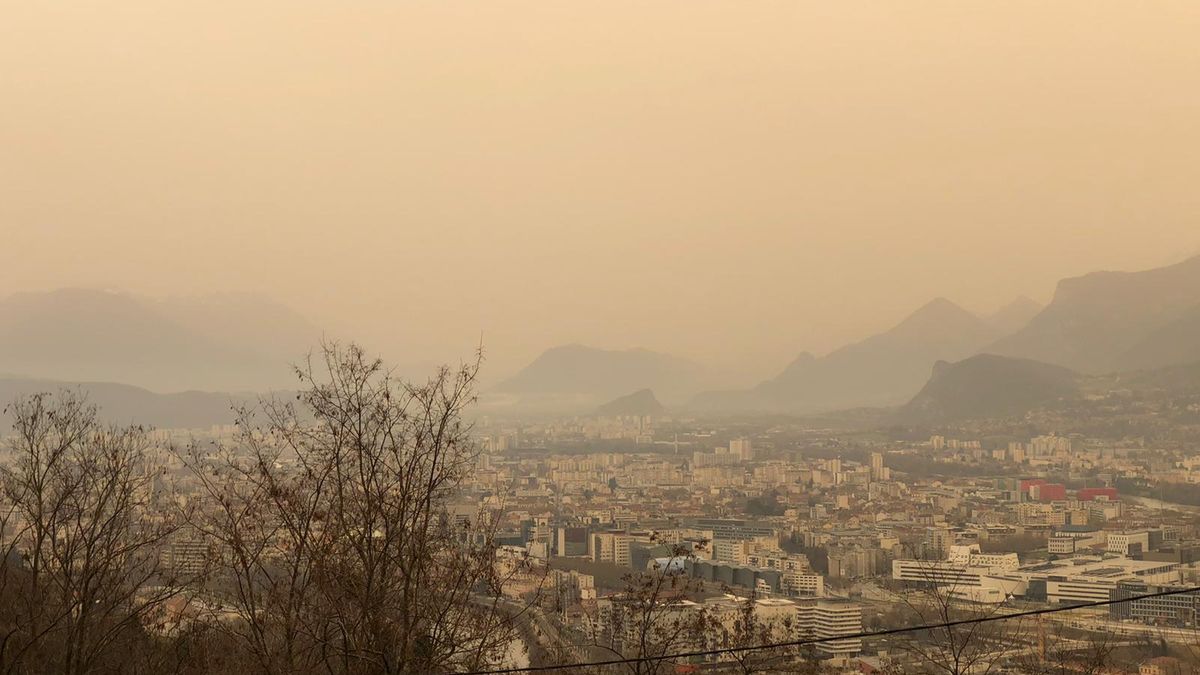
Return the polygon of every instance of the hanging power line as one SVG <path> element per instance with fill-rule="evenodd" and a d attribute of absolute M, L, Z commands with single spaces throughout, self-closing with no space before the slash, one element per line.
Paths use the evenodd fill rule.
<path fill-rule="evenodd" d="M 800 647 L 847 640 L 877 637 L 1001 621 L 1082 609 L 1115 605 L 1140 600 L 1200 592 L 1200 586 L 1149 593 L 1125 598 L 1090 602 L 1061 607 L 1054 607 L 930 624 L 819 638 L 809 638 L 791 641 L 758 645 L 693 651 L 660 655 L 552 665 L 516 667 L 488 670 L 469 671 L 463 675 L 499 675 L 588 668 L 642 662 L 656 662 L 793 647 Z"/>

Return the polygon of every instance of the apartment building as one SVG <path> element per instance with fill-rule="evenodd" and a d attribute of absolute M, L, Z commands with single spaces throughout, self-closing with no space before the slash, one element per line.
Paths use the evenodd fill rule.
<path fill-rule="evenodd" d="M 591 556 L 594 562 L 608 562 L 627 567 L 631 566 L 631 545 L 633 538 L 627 531 L 621 530 L 606 531 L 592 534 Z"/>
<path fill-rule="evenodd" d="M 828 658 L 843 657 L 847 658 L 857 656 L 862 650 L 862 638 L 850 637 L 835 639 L 841 636 L 852 636 L 862 632 L 862 613 L 861 606 L 850 602 L 822 599 L 811 599 L 797 601 L 797 629 L 801 638 L 828 640 L 815 645 L 816 651 Z"/>

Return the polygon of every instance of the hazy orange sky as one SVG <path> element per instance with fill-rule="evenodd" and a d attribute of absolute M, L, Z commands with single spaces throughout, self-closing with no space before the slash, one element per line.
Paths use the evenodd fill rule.
<path fill-rule="evenodd" d="M 1022 293 L 1046 302 L 1058 278 L 1099 268 L 1134 269 L 1170 262 L 1200 249 L 1200 2 L 772 2 L 768 1 L 604 2 L 211 1 L 3 2 L 0 31 L 0 293 L 68 286 L 110 287 L 154 295 L 237 289 L 266 293 L 295 307 L 335 333 L 360 338 L 398 362 L 453 358 L 483 337 L 495 372 L 508 372 L 548 346 L 568 342 L 669 351 L 758 377 L 780 368 L 801 349 L 822 351 L 881 328 L 937 294 L 986 312 Z"/>

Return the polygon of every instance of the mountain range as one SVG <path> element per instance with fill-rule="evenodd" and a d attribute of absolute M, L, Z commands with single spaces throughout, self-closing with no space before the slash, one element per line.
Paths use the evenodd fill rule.
<path fill-rule="evenodd" d="M 233 407 L 251 403 L 255 400 L 252 396 L 193 391 L 165 394 L 155 393 L 139 387 L 111 382 L 78 382 L 17 378 L 0 378 L 0 400 L 6 404 L 19 398 L 41 393 L 54 394 L 62 390 L 78 391 L 86 395 L 89 403 L 97 407 L 100 418 L 106 422 L 119 425 L 135 424 L 160 428 L 203 428 L 234 423 L 236 416 Z"/>
<path fill-rule="evenodd" d="M 1023 296 L 990 315 L 979 316 L 942 297 L 930 301 L 890 329 L 819 357 L 804 351 L 777 375 L 749 389 L 699 391 L 684 406 L 690 411 L 713 413 L 801 413 L 865 406 L 895 406 L 907 403 L 929 380 L 935 363 L 955 363 L 977 354 L 996 354 L 1017 360 L 972 362 L 967 368 L 1037 368 L 1020 360 L 1032 361 L 1088 374 L 1142 370 L 1200 361 L 1200 255 L 1169 266 L 1138 272 L 1098 272 L 1060 281 L 1050 304 L 1045 307 Z M 577 407 L 642 388 L 663 392 L 669 405 L 706 380 L 702 368 L 680 359 L 643 350 L 609 351 L 574 345 L 550 349 L 496 391 L 519 396 L 524 403 L 535 395 Z"/>
<path fill-rule="evenodd" d="M 15 294 L 0 301 L 0 372 L 16 377 L 84 381 L 109 381 L 126 383 L 158 391 L 201 389 L 250 392 L 295 385 L 289 366 L 320 340 L 321 331 L 291 309 L 257 296 L 237 294 L 152 300 L 118 292 L 83 289 L 63 289 L 49 292 Z"/>
<path fill-rule="evenodd" d="M 1000 330 L 994 323 L 973 314 L 944 298 L 937 298 L 917 310 L 889 330 L 836 350 L 820 358 L 804 352 L 778 375 L 746 391 L 707 392 L 696 397 L 690 405 L 696 409 L 710 411 L 744 411 L 799 412 L 850 407 L 895 405 L 906 401 L 928 378 L 931 365 L 940 360 L 954 361 L 973 354 L 1000 335 Z"/>
<path fill-rule="evenodd" d="M 916 399 L 906 405 L 907 414 L 914 417 L 942 389 L 970 379 L 993 383 L 990 405 L 998 411 L 1064 393 L 1065 372 L 1092 374 L 1153 370 L 1200 361 L 1200 255 L 1169 266 L 1138 272 L 1097 272 L 1060 281 L 1052 302 L 1044 308 L 1022 296 L 989 317 L 979 318 L 943 299 L 932 301 L 892 329 L 819 358 L 804 353 L 778 376 L 748 391 L 705 393 L 692 403 L 704 410 L 805 412 L 814 410 L 901 404 L 920 389 Z M 954 407 L 986 407 L 986 401 L 945 399 L 946 415 L 956 414 Z M 989 354 L 1012 357 L 1000 360 L 983 356 Z M 945 365 L 961 361 L 954 369 Z M 962 360 L 978 353 L 980 358 Z"/>
<path fill-rule="evenodd" d="M 1200 362 L 1169 365 L 1154 369 L 1102 374 L 1079 373 L 1064 367 L 1031 360 L 987 354 L 980 354 L 955 363 L 940 362 L 935 365 L 930 380 L 908 403 L 895 410 L 892 420 L 905 424 L 923 424 L 1023 416 L 1031 411 L 1077 405 L 1089 398 L 1102 400 L 1111 395 L 1127 395 L 1131 393 L 1165 395 L 1171 397 L 1194 396 L 1200 392 Z"/>
<path fill-rule="evenodd" d="M 640 390 L 652 390 L 655 403 L 702 413 L 802 413 L 858 407 L 903 405 L 927 385 L 937 390 L 970 373 L 982 378 L 996 369 L 1010 369 L 1013 375 L 1028 375 L 1033 361 L 1086 375 L 1150 370 L 1200 361 L 1200 255 L 1175 264 L 1139 272 L 1098 272 L 1062 280 L 1046 308 L 1022 296 L 990 315 L 979 316 L 942 297 L 930 301 L 887 330 L 819 357 L 804 351 L 776 375 L 748 389 L 720 390 L 712 372 L 691 360 L 643 349 L 610 350 L 576 344 L 553 347 L 482 396 L 483 407 L 528 411 L 584 412 Z M 287 307 L 258 296 L 238 294 L 151 299 L 110 291 L 66 289 L 48 292 L 16 294 L 0 300 L 0 375 L 15 381 L 45 379 L 78 382 L 119 382 L 155 391 L 261 391 L 295 386 L 288 363 L 296 362 L 321 339 L 320 329 Z M 956 364 L 981 353 L 1011 358 L 1005 361 L 973 360 L 957 370 L 935 363 Z M 1011 385 L 1037 388 L 1058 381 L 1046 371 L 1047 379 Z"/>
<path fill-rule="evenodd" d="M 1041 304 L 1025 296 L 1020 296 L 984 319 L 1002 334 L 1007 335 L 1024 327 L 1038 314 L 1045 308 Z"/>
<path fill-rule="evenodd" d="M 1086 373 L 1101 373 L 1153 368 L 1200 360 L 1200 255 L 1173 265 L 1139 272 L 1097 272 L 1060 281 L 1050 304 L 1022 328 L 986 347 L 985 352 L 1031 359 L 1064 366 Z"/>
<path fill-rule="evenodd" d="M 516 406 L 525 409 L 589 409 L 632 391 L 650 389 L 672 402 L 681 402 L 710 382 L 712 378 L 703 367 L 689 360 L 644 349 L 609 350 L 575 344 L 548 349 L 528 365 L 495 387 L 484 400 L 485 404 Z"/>
<path fill-rule="evenodd" d="M 626 416 L 654 416 L 662 414 L 666 408 L 658 400 L 651 389 L 643 389 L 617 398 L 597 408 L 595 415 L 603 417 Z"/>

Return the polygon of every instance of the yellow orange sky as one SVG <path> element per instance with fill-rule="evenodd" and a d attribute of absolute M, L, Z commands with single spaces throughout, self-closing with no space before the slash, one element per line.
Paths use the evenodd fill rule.
<path fill-rule="evenodd" d="M 1022 293 L 1047 301 L 1057 278 L 1100 268 L 1135 269 L 1170 262 L 1200 248 L 1200 2 L 774 2 L 769 0 L 546 2 L 221 1 L 1 2 L 0 23 L 0 292 L 94 285 L 156 295 L 236 289 L 270 293 L 340 334 L 361 338 L 403 361 L 451 358 L 483 338 L 498 371 L 509 371 L 554 343 L 667 350 L 757 377 L 779 368 L 801 349 L 821 351 L 885 326 L 937 294 L 985 312 Z"/>

